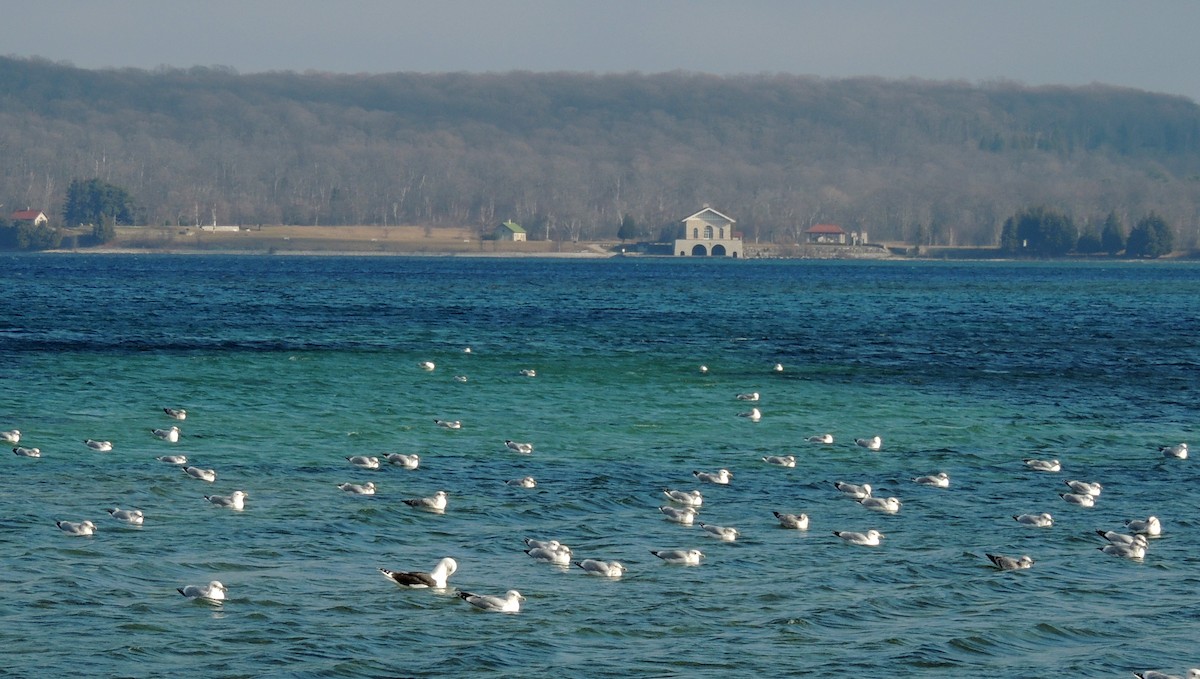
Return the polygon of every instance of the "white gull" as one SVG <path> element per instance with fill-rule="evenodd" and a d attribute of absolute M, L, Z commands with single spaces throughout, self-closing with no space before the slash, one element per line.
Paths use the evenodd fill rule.
<path fill-rule="evenodd" d="M 893 497 L 881 498 L 868 496 L 858 500 L 859 503 L 866 508 L 887 513 L 896 513 L 900 510 L 902 503 L 897 498 Z"/>
<path fill-rule="evenodd" d="M 1125 524 L 1130 531 L 1147 535 L 1152 537 L 1161 535 L 1162 528 L 1159 519 L 1154 516 L 1150 516 L 1144 520 L 1139 519 L 1126 521 Z"/>
<path fill-rule="evenodd" d="M 530 454 L 533 452 L 534 448 L 532 443 L 524 442 L 518 442 L 511 440 L 505 440 L 504 443 L 507 448 L 515 452 L 523 454 Z"/>
<path fill-rule="evenodd" d="M 531 476 L 524 476 L 526 477 L 515 479 L 511 479 L 505 482 L 507 485 L 512 487 L 533 488 L 537 486 L 536 480 Z"/>
<path fill-rule="evenodd" d="M 178 442 L 181 432 L 178 426 L 173 426 L 167 429 L 157 428 L 152 429 L 151 432 L 157 438 L 173 443 Z"/>
<path fill-rule="evenodd" d="M 836 489 L 854 499 L 859 500 L 863 498 L 871 496 L 872 488 L 870 484 L 853 484 L 841 481 L 836 481 L 834 485 Z"/>
<path fill-rule="evenodd" d="M 205 585 L 189 585 L 176 589 L 180 594 L 191 599 L 200 599 L 212 601 L 220 601 L 226 599 L 227 587 L 220 582 L 214 580 Z"/>
<path fill-rule="evenodd" d="M 865 533 L 844 531 L 833 531 L 833 534 L 850 544 L 869 546 L 876 546 L 880 544 L 881 538 L 886 537 L 881 533 L 873 528 Z"/>
<path fill-rule="evenodd" d="M 352 494 L 367 495 L 374 495 L 376 491 L 375 483 L 369 482 L 361 484 L 347 482 L 345 483 L 338 484 L 338 488 L 344 491 Z"/>
<path fill-rule="evenodd" d="M 1069 504 L 1074 504 L 1083 507 L 1093 507 L 1095 504 L 1095 498 L 1091 495 L 1075 493 L 1067 493 L 1065 494 L 1060 494 L 1060 497 Z"/>
<path fill-rule="evenodd" d="M 449 576 L 456 572 L 458 565 L 454 558 L 446 557 L 439 561 L 431 571 L 427 572 L 414 571 L 410 572 L 400 572 L 382 568 L 378 569 L 383 575 L 398 586 L 410 588 L 430 588 L 445 589 Z"/>
<path fill-rule="evenodd" d="M 400 466 L 406 469 L 414 469 L 418 468 L 420 459 L 418 454 L 413 454 L 409 455 L 398 453 L 391 453 L 386 455 L 386 461 L 391 464 Z"/>
<path fill-rule="evenodd" d="M 434 423 L 438 426 L 448 429 L 461 429 L 461 421 L 458 420 L 450 421 L 438 419 L 433 419 Z"/>
<path fill-rule="evenodd" d="M 761 459 L 766 463 L 785 467 L 794 468 L 796 464 L 795 456 L 791 455 L 784 456 L 766 456 Z"/>
<path fill-rule="evenodd" d="M 112 518 L 134 525 L 143 525 L 144 521 L 144 513 L 140 510 L 125 510 L 118 508 L 113 508 L 107 510 Z"/>
<path fill-rule="evenodd" d="M 432 361 L 422 361 L 417 364 L 419 368 L 428 371 L 433 371 L 436 366 Z"/>
<path fill-rule="evenodd" d="M 724 485 L 729 484 L 734 475 L 727 469 L 722 468 L 715 472 L 692 471 L 692 475 L 699 481 L 712 483 L 720 485 Z"/>
<path fill-rule="evenodd" d="M 12 449 L 12 451 L 15 455 L 25 457 L 37 458 L 41 456 L 41 452 L 39 448 L 34 447 L 30 448 L 30 447 L 17 446 Z"/>
<path fill-rule="evenodd" d="M 448 502 L 447 493 L 443 490 L 439 490 L 433 496 L 420 498 L 404 499 L 403 502 L 412 507 L 438 513 L 442 513 L 446 509 Z"/>
<path fill-rule="evenodd" d="M 659 508 L 662 513 L 666 516 L 668 520 L 685 525 L 692 525 L 697 512 L 692 506 L 676 507 L 667 505 Z"/>
<path fill-rule="evenodd" d="M 1098 497 L 1102 491 L 1102 485 L 1099 483 L 1074 480 L 1063 481 L 1074 493 Z"/>
<path fill-rule="evenodd" d="M 373 470 L 378 469 L 380 465 L 379 458 L 372 456 L 357 455 L 344 458 L 352 465 L 364 469 Z"/>
<path fill-rule="evenodd" d="M 653 555 L 668 563 L 688 565 L 698 565 L 704 556 L 699 550 L 693 549 L 689 550 L 650 550 Z"/>
<path fill-rule="evenodd" d="M 245 500 L 248 495 L 243 491 L 237 490 L 228 496 L 208 495 L 204 496 L 207 501 L 219 507 L 224 507 L 239 511 L 244 510 L 245 504 Z"/>
<path fill-rule="evenodd" d="M 1022 461 L 1028 468 L 1035 471 L 1054 472 L 1059 472 L 1061 469 L 1060 461 L 1056 459 L 1049 460 L 1035 459 L 1026 459 Z"/>
<path fill-rule="evenodd" d="M 882 445 L 882 440 L 880 436 L 874 436 L 871 438 L 856 438 L 855 441 L 856 445 L 866 448 L 873 451 L 877 451 L 881 449 Z"/>
<path fill-rule="evenodd" d="M 618 578 L 622 576 L 627 569 L 620 562 L 614 561 L 608 562 L 592 559 L 584 559 L 584 560 L 571 562 L 590 574 L 612 578 Z"/>
<path fill-rule="evenodd" d="M 809 519 L 808 515 L 803 513 L 797 514 L 789 514 L 776 511 L 772 513 L 779 521 L 782 527 L 792 529 L 807 530 L 809 526 Z"/>
<path fill-rule="evenodd" d="M 82 536 L 89 536 L 93 535 L 96 529 L 94 523 L 89 520 L 85 520 L 81 522 L 56 521 L 56 526 L 69 535 Z"/>
<path fill-rule="evenodd" d="M 0 439 L 7 443 L 12 443 L 14 444 L 19 443 L 21 436 L 21 432 L 16 429 L 0 432 Z"/>
<path fill-rule="evenodd" d="M 1147 546 L 1144 542 L 1134 542 L 1127 544 L 1110 543 L 1097 549 L 1107 554 L 1119 557 L 1139 560 L 1145 557 Z"/>
<path fill-rule="evenodd" d="M 739 532 L 734 528 L 702 523 L 698 525 L 710 535 L 724 541 L 735 541 L 739 536 Z"/>
<path fill-rule="evenodd" d="M 1028 514 L 1014 515 L 1013 519 L 1022 524 L 1037 527 L 1051 527 L 1053 523 L 1052 515 L 1048 513 L 1042 513 L 1038 514 L 1026 513 Z"/>
<path fill-rule="evenodd" d="M 167 416 L 177 420 L 185 420 L 187 416 L 187 410 L 180 408 L 176 408 L 164 407 L 162 410 Z"/>
<path fill-rule="evenodd" d="M 1017 558 L 993 554 L 990 553 L 985 555 L 995 566 L 1001 570 L 1018 570 L 1031 568 L 1034 564 L 1034 560 L 1030 556 L 1026 555 Z"/>
<path fill-rule="evenodd" d="M 549 547 L 534 547 L 524 551 L 525 553 L 536 560 L 557 565 L 569 565 L 571 561 L 571 553 L 568 547 L 561 545 L 557 549 Z"/>
<path fill-rule="evenodd" d="M 927 475 L 916 477 L 912 479 L 916 484 L 943 488 L 947 488 L 950 484 L 949 476 L 944 472 L 939 472 L 932 475 Z"/>
<path fill-rule="evenodd" d="M 1119 533 L 1115 531 L 1096 530 L 1096 533 L 1110 543 L 1128 545 L 1137 543 L 1148 546 L 1148 538 L 1143 534 L 1138 533 L 1130 534 Z"/>
<path fill-rule="evenodd" d="M 760 400 L 760 394 L 757 392 L 751 392 L 749 393 L 740 393 L 735 396 L 736 400 L 751 402 L 756 402 Z"/>
<path fill-rule="evenodd" d="M 833 435 L 829 433 L 824 433 L 826 434 L 815 435 L 807 437 L 806 441 L 813 443 L 830 444 L 834 443 L 834 439 Z"/>
<path fill-rule="evenodd" d="M 695 507 L 702 506 L 703 502 L 702 494 L 699 490 L 687 491 L 664 489 L 663 493 L 669 500 L 686 506 Z"/>
<path fill-rule="evenodd" d="M 749 411 L 738 413 L 738 416 L 745 418 L 752 422 L 757 422 L 761 420 L 762 415 L 760 410 L 755 407 Z"/>
<path fill-rule="evenodd" d="M 1140 679 L 1200 679 L 1200 668 L 1192 668 L 1187 671 L 1186 677 L 1182 677 L 1154 670 L 1150 670 L 1142 672 L 1134 672 L 1133 674 Z"/>
<path fill-rule="evenodd" d="M 1188 447 L 1187 443 L 1180 443 L 1175 445 L 1159 447 L 1159 451 L 1167 458 L 1186 459 L 1188 455 Z"/>
<path fill-rule="evenodd" d="M 192 466 L 183 466 L 182 471 L 193 478 L 211 483 L 216 481 L 216 472 L 212 469 L 204 469 Z"/>
<path fill-rule="evenodd" d="M 504 597 L 489 595 L 480 595 L 462 591 L 457 592 L 458 596 L 473 606 L 484 611 L 511 613 L 520 612 L 520 602 L 526 598 L 516 590 L 509 590 Z"/>
<path fill-rule="evenodd" d="M 84 444 L 89 448 L 101 452 L 108 452 L 112 450 L 114 445 L 109 441 L 104 441 L 89 439 L 85 439 Z"/>
<path fill-rule="evenodd" d="M 184 455 L 167 455 L 165 456 L 160 456 L 156 457 L 157 460 L 168 464 L 179 465 L 186 465 L 189 459 Z"/>

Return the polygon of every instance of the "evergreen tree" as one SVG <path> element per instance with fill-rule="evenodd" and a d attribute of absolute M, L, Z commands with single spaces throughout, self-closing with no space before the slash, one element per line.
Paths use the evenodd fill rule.
<path fill-rule="evenodd" d="M 1126 237 L 1124 227 L 1114 211 L 1109 213 L 1105 220 L 1101 235 L 1102 249 L 1110 255 L 1115 255 L 1125 248 L 1125 243 Z"/>
<path fill-rule="evenodd" d="M 1157 258 L 1172 252 L 1174 248 L 1174 234 L 1163 218 L 1152 212 L 1140 220 L 1130 233 L 1126 246 L 1126 256 L 1135 257 Z"/>
<path fill-rule="evenodd" d="M 636 238 L 638 233 L 637 225 L 631 215 L 626 214 L 622 220 L 618 230 L 617 235 L 622 241 L 629 240 Z"/>
<path fill-rule="evenodd" d="M 127 191 L 119 187 L 94 178 L 86 181 L 73 180 L 68 187 L 63 211 L 65 224 L 71 226 L 88 224 L 98 228 L 104 215 L 109 216 L 115 225 L 131 225 L 136 222 L 137 206 Z"/>
<path fill-rule="evenodd" d="M 1089 224 L 1080 236 L 1075 248 L 1076 252 L 1083 254 L 1096 254 L 1104 251 L 1102 239 L 1100 235 L 1093 226 Z"/>
<path fill-rule="evenodd" d="M 1006 222 L 1002 234 L 1002 242 L 1007 238 L 1012 245 L 1010 252 L 1046 257 L 1056 257 L 1065 255 L 1075 246 L 1077 239 L 1077 230 L 1071 218 L 1065 214 L 1043 206 L 1023 210 Z"/>

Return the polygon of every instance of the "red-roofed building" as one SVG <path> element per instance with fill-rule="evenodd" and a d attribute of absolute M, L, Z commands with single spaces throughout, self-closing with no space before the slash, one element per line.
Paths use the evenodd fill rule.
<path fill-rule="evenodd" d="M 31 223 L 35 226 L 43 225 L 48 223 L 48 218 L 43 211 L 27 209 L 13 212 L 10 219 L 15 222 L 27 222 Z"/>
<path fill-rule="evenodd" d="M 818 224 L 806 230 L 807 238 L 807 243 L 824 243 L 847 244 L 849 235 L 841 227 L 830 224 Z"/>

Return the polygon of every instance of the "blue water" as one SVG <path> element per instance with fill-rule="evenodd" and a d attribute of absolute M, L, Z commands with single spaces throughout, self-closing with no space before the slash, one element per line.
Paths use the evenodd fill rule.
<path fill-rule="evenodd" d="M 373 677 L 556 674 L 566 676 L 755 676 L 964 677 L 1123 676 L 1148 668 L 1180 673 L 1200 663 L 1195 647 L 1200 598 L 1197 460 L 1163 460 L 1156 447 L 1193 439 L 1200 409 L 1200 265 L 1185 263 L 1010 263 L 475 259 L 433 258 L 25 255 L 0 259 L 0 430 L 18 428 L 42 458 L 0 457 L 0 675 L 17 676 Z M 580 558 L 617 559 L 629 568 L 624 579 L 608 580 L 534 561 L 524 553 L 523 537 L 560 539 Z M 1141 562 L 1103 555 L 1095 532 L 1154 514 L 1165 528 Z M 739 528 L 742 537 L 728 544 L 663 519 L 663 487 L 703 490 L 700 521 Z M 460 563 L 447 592 L 399 589 L 375 569 L 427 570 L 445 555 Z M 835 480 L 867 482 L 904 503 L 896 516 L 871 512 L 833 490 Z M 518 589 L 527 599 L 518 615 L 480 613 L 453 595 L 453 587 L 485 594 Z M 345 456 L 419 452 L 420 469 L 353 469 Z M 185 600 L 175 588 L 214 579 L 228 585 L 230 600 L 214 605 Z M 1066 478 L 1105 485 L 1094 509 L 1061 501 Z M 707 556 L 696 568 L 662 564 L 649 549 L 698 548 Z M 188 408 L 179 444 L 158 441 L 149 429 L 169 426 L 163 406 Z M 210 485 L 154 458 L 179 453 L 219 474 Z M 442 489 L 451 497 L 444 516 L 417 511 L 400 502 Z M 831 531 L 874 529 L 887 535 L 878 548 L 844 545 Z M 998 572 L 987 553 L 1034 556 L 1028 572 Z M 250 493 L 245 512 L 219 509 L 203 499 L 240 489 Z M 697 484 L 690 472 L 726 467 L 735 474 L 728 487 Z M 808 532 L 778 528 L 772 510 L 810 514 Z M 1056 518 L 1050 530 L 1020 527 L 1011 515 L 1047 511 Z M 99 526 L 93 537 L 68 537 L 54 521 L 86 519 Z M 762 421 L 749 423 L 735 393 L 760 391 Z M 117 506 L 144 510 L 145 526 L 129 528 L 104 511 Z M 951 475 L 950 489 L 918 487 L 910 478 L 940 470 Z M 1028 457 L 1061 458 L 1058 475 L 1025 471 Z M 379 488 L 374 497 L 348 495 L 336 484 L 372 480 Z M 766 465 L 762 456 L 796 454 L 795 469 Z M 885 449 L 868 453 L 852 440 L 881 434 Z M 829 431 L 838 439 L 832 447 L 806 444 L 804 437 Z M 504 481 L 529 474 L 539 481 L 536 489 L 509 488 Z M 504 449 L 509 438 L 536 444 L 529 457 Z M 113 440 L 110 454 L 85 449 L 84 438 Z M 462 420 L 460 431 L 436 427 L 432 419 Z"/>

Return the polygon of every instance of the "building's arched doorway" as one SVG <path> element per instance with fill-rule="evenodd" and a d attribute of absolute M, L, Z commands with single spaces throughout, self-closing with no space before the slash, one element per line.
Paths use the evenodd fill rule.
<path fill-rule="evenodd" d="M 691 255 L 695 257 L 704 257 L 709 255 L 705 246 L 701 244 L 697 244 L 692 248 Z"/>
<path fill-rule="evenodd" d="M 715 244 L 712 249 L 712 256 L 717 257 L 723 257 L 727 255 L 726 249 L 723 245 L 719 244 Z"/>

